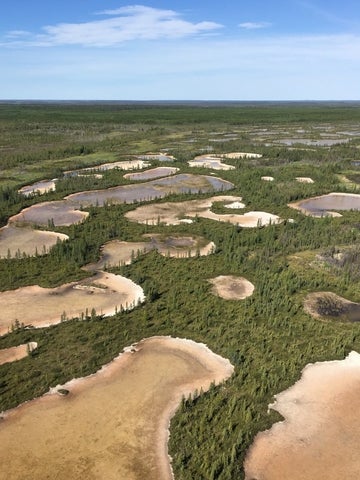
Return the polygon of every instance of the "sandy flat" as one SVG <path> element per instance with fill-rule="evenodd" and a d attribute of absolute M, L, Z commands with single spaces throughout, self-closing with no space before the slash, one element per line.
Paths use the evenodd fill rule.
<path fill-rule="evenodd" d="M 196 200 L 181 202 L 171 202 L 141 206 L 134 210 L 126 213 L 125 215 L 129 220 L 150 225 L 156 225 L 160 223 L 168 225 L 178 225 L 188 217 L 192 218 L 199 217 L 205 218 L 217 221 L 231 223 L 239 226 L 251 228 L 267 225 L 271 223 L 278 223 L 282 220 L 277 216 L 266 212 L 258 211 L 254 211 L 243 214 L 218 214 L 211 211 L 213 203 L 218 202 L 229 203 L 242 201 L 242 197 L 226 196 L 219 196 L 201 200 Z"/>
<path fill-rule="evenodd" d="M 222 159 L 216 156 L 216 155 L 209 154 L 207 155 L 201 155 L 196 157 L 192 160 L 187 162 L 191 168 L 192 167 L 201 167 L 208 168 L 216 170 L 232 170 L 236 168 L 234 166 L 222 163 Z"/>
<path fill-rule="evenodd" d="M 26 325 L 32 325 L 36 327 L 43 327 L 58 323 L 62 320 L 74 317 L 80 317 L 82 313 L 91 314 L 91 310 L 95 308 L 97 314 L 102 314 L 106 316 L 115 314 L 121 307 L 125 309 L 132 308 L 144 300 L 144 294 L 142 288 L 130 280 L 120 276 L 108 273 L 99 272 L 89 279 L 67 284 L 54 288 L 43 288 L 39 286 L 30 286 L 4 292 L 0 292 L 0 335 L 7 333 L 11 326 L 17 320 Z"/>
<path fill-rule="evenodd" d="M 144 254 L 152 250 L 156 249 L 161 255 L 166 256 L 180 258 L 196 256 L 204 256 L 208 255 L 214 251 L 216 247 L 213 242 L 209 242 L 202 237 L 195 236 L 171 235 L 166 236 L 158 234 L 144 234 L 145 242 L 128 242 L 117 240 L 112 240 L 101 247 L 101 259 L 96 263 L 87 265 L 85 269 L 89 271 L 100 270 L 106 268 L 130 264 L 139 255 Z"/>
<path fill-rule="evenodd" d="M 277 411 L 285 418 L 284 422 L 277 423 L 269 430 L 257 435 L 245 461 L 245 480 L 278 480 L 282 479 L 301 480 L 358 480 L 360 469 L 359 445 L 360 435 L 360 355 L 353 351 L 345 360 L 337 361 L 321 362 L 309 365 L 303 370 L 301 378 L 294 386 L 276 396 L 276 402 L 270 407 Z"/>
<path fill-rule="evenodd" d="M 62 387 L 71 393 L 63 397 L 53 393 L 27 403 L 5 414 L 5 418 L 0 424 L 0 460 L 2 477 L 8 480 L 18 480 L 31 474 L 31 478 L 42 480 L 53 478 L 59 480 L 120 480 L 170 480 L 172 476 L 167 449 L 168 429 L 170 419 L 183 397 L 195 391 L 206 391 L 213 381 L 217 384 L 230 377 L 234 369 L 228 361 L 210 351 L 205 345 L 186 340 L 163 337 L 154 337 L 137 343 L 135 353 L 124 353 L 97 373 L 83 379 L 72 381 Z"/>
<path fill-rule="evenodd" d="M 38 254 L 41 255 L 48 253 L 50 248 L 55 245 L 58 241 L 62 241 L 69 238 L 67 235 L 59 233 L 53 232 L 36 230 L 32 228 L 17 227 L 12 225 L 9 225 L 4 227 L 0 228 L 0 257 L 7 258 L 13 258 L 17 256 L 25 254 L 31 256 Z"/>
<path fill-rule="evenodd" d="M 37 342 L 28 342 L 30 343 L 20 345 L 15 347 L 12 347 L 0 350 L 0 365 L 7 363 L 16 361 L 26 357 L 29 353 L 37 348 Z"/>
<path fill-rule="evenodd" d="M 43 194 L 56 189 L 56 183 L 57 179 L 53 179 L 51 180 L 44 180 L 34 183 L 35 184 L 25 186 L 19 189 L 18 192 L 25 196 L 29 196 L 36 193 L 39 194 Z"/>
<path fill-rule="evenodd" d="M 10 224 L 24 224 L 43 225 L 47 226 L 51 224 L 55 226 L 67 226 L 84 221 L 89 214 L 88 212 L 80 211 L 78 206 L 75 206 L 65 200 L 60 201 L 44 202 L 36 204 L 24 209 L 18 214 L 11 217 L 8 222 Z"/>
<path fill-rule="evenodd" d="M 328 292 L 312 292 L 307 295 L 304 300 L 304 309 L 307 313 L 315 318 L 322 320 L 329 320 L 329 319 L 342 321 L 359 322 L 360 320 L 360 304 L 355 302 L 350 301 L 332 292 Z"/>
<path fill-rule="evenodd" d="M 150 166 L 150 163 L 144 161 L 140 159 L 133 159 L 135 160 L 123 161 L 113 162 L 96 165 L 77 170 L 63 172 L 66 175 L 78 174 L 82 172 L 101 170 L 99 171 L 105 171 L 113 169 L 128 170 L 141 169 Z"/>
<path fill-rule="evenodd" d="M 253 153 L 245 152 L 230 152 L 232 153 L 227 153 L 219 155 L 220 156 L 224 158 L 238 159 L 239 158 L 261 158 L 262 156 L 262 154 Z"/>
<path fill-rule="evenodd" d="M 246 298 L 252 295 L 254 290 L 254 285 L 246 279 L 242 277 L 232 276 L 224 276 L 222 275 L 209 280 L 209 281 L 213 286 L 213 293 L 218 296 L 224 299 L 229 300 L 241 300 Z"/>
<path fill-rule="evenodd" d="M 151 169 L 140 172 L 130 173 L 124 175 L 124 178 L 137 181 L 153 179 L 154 178 L 159 178 L 167 176 L 172 175 L 179 171 L 179 168 L 173 167 L 159 167 Z"/>
<path fill-rule="evenodd" d="M 314 183 L 314 180 L 312 178 L 308 177 L 296 177 L 296 181 L 300 182 L 301 183 Z"/>

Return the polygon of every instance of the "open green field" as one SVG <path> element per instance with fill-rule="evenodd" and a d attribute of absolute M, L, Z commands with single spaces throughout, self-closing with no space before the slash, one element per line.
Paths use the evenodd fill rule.
<path fill-rule="evenodd" d="M 180 173 L 211 175 L 211 169 L 190 167 L 187 162 L 204 153 L 252 152 L 262 154 L 261 158 L 225 159 L 236 169 L 215 172 L 216 176 L 235 184 L 226 194 L 242 197 L 245 208 L 240 212 L 263 211 L 280 216 L 284 221 L 280 224 L 247 229 L 198 217 L 192 223 L 173 226 L 137 224 L 126 219 L 125 213 L 139 206 L 126 204 L 88 207 L 89 215 L 83 223 L 55 229 L 69 236 L 69 241 L 55 245 L 48 255 L 0 260 L 0 291 L 37 284 L 43 287 L 54 287 L 86 277 L 83 266 L 99 260 L 101 246 L 113 239 L 130 242 L 141 242 L 144 234 L 200 236 L 216 244 L 215 254 L 181 259 L 165 257 L 154 251 L 134 259 L 134 263 L 110 271 L 129 277 L 144 289 L 147 301 L 133 310 L 106 317 L 92 316 L 85 320 L 70 320 L 45 329 L 18 329 L 0 338 L 0 349 L 34 341 L 39 347 L 27 358 L 0 366 L 0 412 L 47 392 L 50 387 L 93 372 L 112 359 L 126 346 L 152 335 L 169 335 L 205 343 L 214 352 L 230 360 L 236 372 L 225 384 L 183 404 L 172 421 L 169 448 L 176 480 L 242 479 L 244 457 L 257 432 L 267 429 L 279 417 L 266 411 L 273 396 L 293 384 L 307 363 L 343 358 L 352 350 L 360 351 L 360 327 L 358 323 L 316 320 L 304 311 L 303 300 L 309 292 L 330 291 L 359 303 L 360 277 L 347 269 L 320 265 L 314 261 L 315 255 L 358 244 L 360 237 L 360 211 L 343 211 L 341 217 L 311 218 L 287 206 L 291 202 L 332 192 L 357 193 L 360 164 L 360 108 L 359 104 L 309 104 L 182 105 L 50 104 L 0 104 L 0 226 L 6 225 L 8 218 L 35 203 L 60 199 L 74 192 L 131 184 L 120 170 L 103 171 L 103 177 L 64 177 L 62 172 L 127 159 L 148 153 L 165 152 L 176 157 L 173 162 L 151 161 L 151 166 L 178 167 Z M 255 285 L 254 295 L 242 301 L 224 300 L 213 295 L 208 280 L 219 275 L 243 276 Z M 20 187 L 39 180 L 59 178 L 56 191 L 24 198 L 17 191 Z M 175 202 L 212 197 L 212 194 L 173 194 L 157 202 Z M 295 177 L 310 177 L 315 183 L 299 183 Z M 216 213 L 229 213 L 222 204 L 215 204 Z M 271 182 L 261 180 L 262 175 L 274 177 Z"/>

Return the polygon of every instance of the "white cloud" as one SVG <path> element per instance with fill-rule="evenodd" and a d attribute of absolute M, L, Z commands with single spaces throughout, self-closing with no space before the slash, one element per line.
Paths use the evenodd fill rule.
<path fill-rule="evenodd" d="M 205 21 L 194 23 L 182 19 L 180 14 L 171 10 L 165 10 L 138 5 L 127 6 L 114 10 L 106 10 L 98 14 L 112 17 L 107 19 L 80 23 L 62 23 L 43 27 L 43 33 L 34 35 L 32 39 L 26 40 L 14 40 L 11 45 L 26 46 L 43 46 L 76 45 L 98 47 L 115 46 L 131 40 L 148 40 L 181 38 L 213 32 L 223 26 L 214 22 Z"/>
<path fill-rule="evenodd" d="M 240 23 L 238 26 L 244 29 L 250 30 L 266 28 L 272 25 L 268 22 L 242 22 L 244 23 Z"/>
<path fill-rule="evenodd" d="M 30 35 L 31 35 L 31 33 L 27 31 L 21 30 L 13 30 L 8 32 L 7 31 L 6 37 L 9 38 L 17 38 L 24 37 Z"/>

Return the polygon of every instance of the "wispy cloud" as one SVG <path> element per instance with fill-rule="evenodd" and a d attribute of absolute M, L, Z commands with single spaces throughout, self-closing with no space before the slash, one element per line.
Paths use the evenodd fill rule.
<path fill-rule="evenodd" d="M 8 44 L 23 46 L 43 46 L 76 45 L 96 47 L 114 46 L 133 40 L 154 40 L 163 38 L 168 39 L 180 38 L 211 33 L 221 28 L 220 24 L 209 21 L 194 23 L 183 19 L 181 15 L 174 11 L 148 7 L 140 5 L 132 5 L 113 10 L 106 10 L 98 13 L 98 15 L 105 15 L 109 18 L 81 23 L 62 23 L 54 25 L 44 26 L 41 33 L 34 34 L 30 39 L 23 39 L 18 35 L 11 35 L 14 41 L 10 42 L 11 32 L 8 33 Z"/>
<path fill-rule="evenodd" d="M 332 13 L 327 7 L 327 9 L 320 7 L 315 3 L 311 1 L 305 0 L 297 0 L 296 3 L 303 8 L 317 16 L 317 17 L 332 23 L 344 25 L 349 26 L 359 26 L 359 22 L 353 19 L 345 18 L 336 14 Z"/>
<path fill-rule="evenodd" d="M 271 23 L 267 22 L 244 22 L 237 25 L 241 28 L 249 30 L 259 29 L 266 28 L 271 26 Z"/>

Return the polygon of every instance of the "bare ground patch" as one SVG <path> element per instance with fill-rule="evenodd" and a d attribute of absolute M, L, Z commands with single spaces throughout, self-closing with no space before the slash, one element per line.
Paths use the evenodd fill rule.
<path fill-rule="evenodd" d="M 307 313 L 315 318 L 323 320 L 334 320 L 356 322 L 360 322 L 360 304 L 348 300 L 331 292 L 315 292 L 307 295 L 304 301 L 304 308 Z"/>
<path fill-rule="evenodd" d="M 246 298 L 252 295 L 255 288 L 253 284 L 246 279 L 242 277 L 230 276 L 219 276 L 208 281 L 214 286 L 212 290 L 214 294 L 224 299 L 229 300 L 241 300 Z"/>
<path fill-rule="evenodd" d="M 205 345 L 186 340 L 167 337 L 154 337 L 143 341 L 129 349 L 95 374 L 83 379 L 74 380 L 56 388 L 52 392 L 6 413 L 0 425 L 0 458 L 2 475 L 9 480 L 24 478 L 31 472 L 31 478 L 55 478 L 62 480 L 106 479 L 111 480 L 125 479 L 170 480 L 172 475 L 167 449 L 169 422 L 182 399 L 196 391 L 206 391 L 213 381 L 216 385 L 232 376 L 233 368 L 230 362 L 210 351 Z M 69 394 L 62 397 L 56 393 L 61 388 Z"/>

